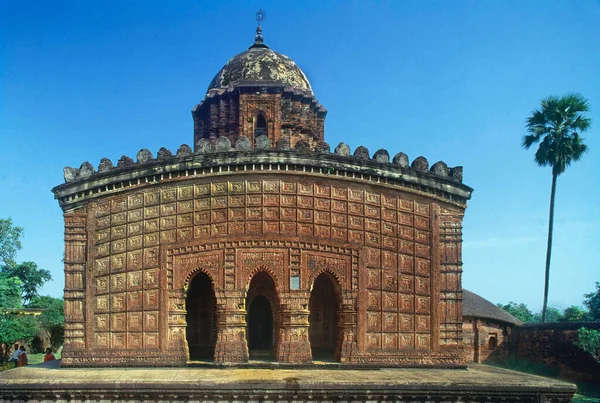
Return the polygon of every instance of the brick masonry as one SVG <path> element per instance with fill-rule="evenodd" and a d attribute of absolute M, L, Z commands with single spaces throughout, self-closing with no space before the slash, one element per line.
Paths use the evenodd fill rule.
<path fill-rule="evenodd" d="M 500 351 L 503 351 L 504 345 L 513 330 L 514 325 L 498 321 L 492 319 L 472 317 L 463 317 L 463 329 L 465 352 L 465 357 L 467 362 L 481 363 L 486 362 L 489 356 L 494 353 L 494 357 L 500 356 Z"/>
<path fill-rule="evenodd" d="M 64 215 L 68 226 L 66 271 L 69 292 L 66 296 L 68 328 L 62 362 L 67 365 L 135 363 L 182 364 L 187 360 L 185 333 L 185 291 L 191 278 L 200 271 L 208 274 L 214 284 L 219 322 L 215 358 L 217 362 L 247 362 L 245 303 L 247 285 L 258 271 L 265 271 L 273 278 L 280 303 L 288 312 L 280 318 L 278 358 L 281 362 L 306 361 L 310 355 L 306 309 L 312 284 L 320 273 L 329 272 L 339 290 L 339 339 L 342 363 L 434 364 L 461 364 L 460 344 L 460 225 L 463 209 L 422 196 L 334 179 L 314 179 L 303 175 L 238 174 L 227 180 L 213 177 L 154 185 L 88 201 L 85 206 Z M 292 277 L 299 278 L 299 290 L 289 289 Z M 297 351 L 305 351 L 303 359 L 293 356 Z M 291 350 L 287 344 L 300 344 Z M 81 234 L 75 240 L 70 233 Z"/>
<path fill-rule="evenodd" d="M 462 243 L 462 218 L 472 189 L 462 184 L 462 167 L 449 168 L 441 160 L 430 168 L 426 159 L 420 156 L 408 167 L 408 156 L 399 152 L 390 164 L 388 151 L 380 149 L 372 157 L 362 145 L 351 156 L 349 147 L 341 142 L 333 154 L 324 139 L 325 109 L 316 101 L 304 76 L 290 59 L 269 50 L 260 42 L 236 57 L 216 77 L 206 97 L 194 110 L 194 148 L 182 144 L 175 156 L 163 147 L 155 158 L 147 149 L 139 151 L 136 162 L 123 155 L 116 167 L 105 157 L 96 171 L 87 161 L 79 169 L 65 168 L 65 184 L 53 189 L 65 216 L 66 325 L 63 366 L 184 365 L 189 359 L 186 295 L 192 279 L 201 272 L 209 277 L 214 291 L 214 313 L 216 326 L 214 346 L 209 343 L 202 347 L 214 348 L 214 362 L 224 364 L 248 362 L 248 314 L 250 300 L 261 294 L 269 300 L 273 317 L 273 351 L 278 362 L 300 364 L 313 360 L 309 334 L 321 339 L 337 334 L 334 358 L 343 364 L 413 366 L 464 366 L 461 307 Z M 311 287 L 319 275 L 326 276 L 334 291 L 321 320 L 310 312 Z M 252 279 L 259 274 L 269 280 L 251 288 Z M 290 87 L 290 83 L 302 83 L 302 88 Z"/>
<path fill-rule="evenodd" d="M 255 87 L 235 87 L 235 90 L 211 91 L 202 103 L 195 107 L 192 113 L 194 121 L 194 145 L 202 138 L 215 142 L 218 137 L 225 136 L 233 143 L 241 135 L 250 139 L 251 144 L 255 143 L 255 133 L 258 119 L 261 115 L 266 121 L 265 132 L 273 148 L 280 138 L 286 138 L 292 148 L 300 139 L 308 142 L 313 149 L 317 143 L 324 140 L 324 123 L 326 111 L 315 99 L 310 91 L 296 91 L 286 86 L 262 88 L 257 92 Z"/>
<path fill-rule="evenodd" d="M 502 362 L 508 358 L 522 362 L 543 364 L 563 379 L 578 381 L 597 383 L 600 378 L 600 365 L 587 353 L 575 346 L 573 342 L 577 340 L 577 330 L 582 327 L 600 330 L 600 323 L 583 323 L 559 323 L 529 324 L 515 327 L 501 349 L 491 355 L 489 359 Z"/>

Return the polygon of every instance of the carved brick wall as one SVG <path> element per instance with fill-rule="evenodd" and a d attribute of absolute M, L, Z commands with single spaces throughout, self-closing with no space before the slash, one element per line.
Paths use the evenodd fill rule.
<path fill-rule="evenodd" d="M 393 188 L 337 179 L 317 179 L 301 175 L 275 175 L 267 173 L 175 181 L 128 190 L 89 203 L 87 213 L 78 213 L 77 229 L 87 226 L 89 239 L 77 237 L 78 245 L 89 248 L 85 260 L 77 252 L 65 261 L 67 273 L 88 266 L 88 274 L 78 285 L 85 284 L 86 301 L 66 296 L 66 303 L 78 303 L 85 315 L 85 341 L 76 341 L 72 328 L 66 353 L 81 348 L 76 360 L 66 362 L 79 365 L 128 364 L 180 365 L 188 359 L 185 332 L 185 290 L 193 274 L 203 270 L 212 280 L 217 301 L 217 344 L 214 357 L 217 362 L 244 362 L 249 357 L 245 340 L 246 288 L 257 271 L 266 271 L 275 283 L 280 305 L 277 358 L 285 362 L 310 362 L 308 307 L 311 285 L 319 274 L 327 270 L 339 286 L 339 355 L 341 362 L 410 365 L 455 365 L 463 362 L 460 308 L 461 294 L 461 208 L 440 205 L 439 200 Z M 82 330 L 82 318 L 73 307 L 66 316 Z M 65 220 L 75 226 L 72 215 L 65 215 Z"/>
<path fill-rule="evenodd" d="M 312 96 L 308 97 L 282 91 L 257 93 L 255 88 L 252 92 L 227 92 L 210 96 L 193 111 L 194 125 L 194 145 L 200 138 L 215 139 L 221 136 L 227 136 L 233 145 L 238 136 L 243 135 L 249 138 L 252 144 L 254 141 L 257 117 L 259 113 L 265 117 L 267 125 L 267 134 L 273 148 L 279 138 L 284 137 L 288 138 L 293 148 L 298 140 L 306 140 L 312 148 L 320 141 L 324 141 L 324 125 L 325 113 Z"/>
<path fill-rule="evenodd" d="M 85 340 L 86 318 L 85 312 L 86 302 L 85 286 L 87 278 L 86 269 L 88 238 L 87 215 L 85 207 L 72 212 L 64 213 L 65 229 L 65 254 L 64 259 L 65 273 L 64 306 L 65 326 L 62 361 L 68 364 L 72 361 L 74 356 L 88 347 Z"/>
<path fill-rule="evenodd" d="M 444 348 L 451 347 L 451 348 L 462 347 L 462 221 L 465 212 L 452 208 L 439 208 L 439 244 L 440 300 L 439 304 L 440 314 L 440 346 Z"/>

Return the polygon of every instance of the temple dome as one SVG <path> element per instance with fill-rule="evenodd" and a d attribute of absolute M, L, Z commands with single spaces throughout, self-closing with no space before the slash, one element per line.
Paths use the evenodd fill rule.
<path fill-rule="evenodd" d="M 288 57 L 282 54 L 275 52 L 262 43 L 255 43 L 246 51 L 235 56 L 228 61 L 212 80 L 207 91 L 207 93 L 212 89 L 216 89 L 233 85 L 281 85 L 310 91 L 312 94 L 312 89 L 308 80 L 300 68 Z"/>

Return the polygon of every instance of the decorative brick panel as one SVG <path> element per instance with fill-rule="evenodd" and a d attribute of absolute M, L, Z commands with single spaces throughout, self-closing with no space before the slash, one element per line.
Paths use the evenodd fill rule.
<path fill-rule="evenodd" d="M 428 364 L 440 365 L 462 363 L 462 354 L 450 352 L 441 356 L 437 349 L 458 348 L 462 334 L 460 311 L 460 226 L 462 211 L 454 208 L 442 208 L 423 197 L 393 190 L 334 180 L 314 180 L 301 177 L 251 174 L 228 179 L 213 178 L 158 185 L 89 202 L 87 213 L 65 215 L 69 232 L 77 235 L 67 240 L 67 278 L 75 292 L 87 284 L 87 298 L 68 298 L 69 345 L 94 352 L 87 364 L 94 365 L 118 357 L 120 362 L 139 363 L 128 351 L 163 357 L 156 363 L 182 363 L 187 359 L 185 291 L 192 276 L 200 270 L 211 278 L 217 299 L 217 343 L 214 360 L 221 363 L 247 361 L 245 291 L 254 274 L 265 270 L 274 281 L 279 300 L 277 315 L 278 336 L 276 350 L 278 361 L 303 363 L 310 361 L 307 306 L 312 284 L 320 273 L 326 272 L 334 278 L 340 293 L 337 322 L 339 327 L 338 356 L 343 363 Z M 84 364 L 86 359 L 83 354 L 70 363 Z M 77 328 L 89 336 L 85 339 L 75 337 Z M 291 289 L 292 277 L 297 278 L 298 290 Z M 88 278 L 83 269 L 89 263 Z M 89 254 L 83 253 L 89 243 Z"/>

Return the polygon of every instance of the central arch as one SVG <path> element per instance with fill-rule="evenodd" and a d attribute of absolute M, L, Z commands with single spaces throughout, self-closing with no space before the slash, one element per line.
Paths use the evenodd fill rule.
<path fill-rule="evenodd" d="M 309 301 L 310 317 L 309 337 L 313 358 L 313 360 L 329 360 L 339 361 L 340 352 L 338 338 L 338 331 L 339 293 L 337 283 L 332 275 L 327 272 L 323 272 L 314 281 Z"/>
<path fill-rule="evenodd" d="M 253 276 L 249 284 L 246 300 L 247 318 L 247 340 L 249 353 L 251 359 L 257 359 L 270 360 L 274 359 L 278 338 L 279 323 L 278 319 L 279 307 L 279 302 L 275 284 L 271 276 L 266 272 L 260 271 Z"/>
<path fill-rule="evenodd" d="M 258 350 L 269 351 L 273 349 L 273 314 L 269 300 L 264 295 L 257 295 L 252 301 L 248 311 L 248 344 L 249 350 Z"/>
<path fill-rule="evenodd" d="M 216 298 L 212 282 L 209 276 L 205 272 L 200 272 L 191 280 L 186 298 L 186 321 L 187 325 L 186 332 L 190 360 L 212 360 L 214 357 L 217 330 L 216 327 Z"/>

